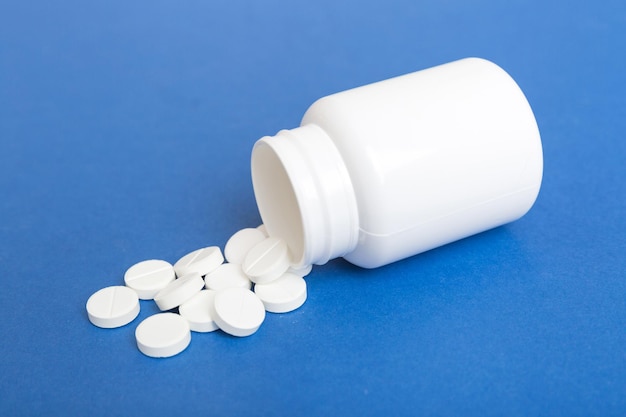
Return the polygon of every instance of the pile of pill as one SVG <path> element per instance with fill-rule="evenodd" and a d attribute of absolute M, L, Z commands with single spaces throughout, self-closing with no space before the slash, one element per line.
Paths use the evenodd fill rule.
<path fill-rule="evenodd" d="M 234 234 L 226 243 L 223 254 L 219 247 L 213 246 L 198 249 L 184 256 L 173 265 L 163 260 L 148 260 L 135 264 L 127 270 L 124 276 L 125 286 L 110 286 L 95 292 L 87 301 L 86 307 L 90 323 L 103 328 L 114 328 L 123 326 L 131 322 L 138 316 L 140 309 L 139 300 L 153 300 L 162 312 L 148 317 L 139 324 L 135 332 L 137 346 L 143 354 L 153 357 L 170 357 L 182 352 L 191 342 L 191 332 L 211 332 L 219 329 L 234 336 L 248 336 L 256 332 L 264 320 L 266 312 L 285 313 L 299 308 L 307 298 L 306 282 L 303 278 L 311 271 L 311 266 L 297 269 L 291 266 L 288 248 L 283 240 L 268 236 L 262 226 L 243 229 Z"/>

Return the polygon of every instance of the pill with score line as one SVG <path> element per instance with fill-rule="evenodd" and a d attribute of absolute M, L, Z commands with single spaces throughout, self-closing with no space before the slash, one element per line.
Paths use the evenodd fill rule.
<path fill-rule="evenodd" d="M 90 296 L 86 304 L 86 308 L 89 320 L 96 326 L 103 328 L 114 328 L 123 326 L 129 323 L 135 319 L 139 313 L 140 309 L 138 294 L 133 290 L 124 286 L 111 286 L 99 290 Z"/>
<path fill-rule="evenodd" d="M 250 279 L 253 283 L 267 283 L 281 276 L 290 267 L 289 252 L 286 244 L 282 239 L 270 237 L 262 241 L 249 250 L 242 266 L 244 272 Z"/>
<path fill-rule="evenodd" d="M 265 318 L 265 309 L 260 299 L 251 291 L 247 289 L 238 287 L 231 287 L 216 292 L 214 299 L 212 314 L 215 321 L 222 331 L 237 337 L 243 337 L 251 335 L 257 331 Z"/>
<path fill-rule="evenodd" d="M 145 300 L 153 299 L 156 294 L 176 278 L 175 272 L 173 266 L 168 262 L 161 260 L 157 260 L 153 259 L 140 262 L 130 267 L 126 272 L 124 276 L 125 285 L 136 291 L 140 299 Z"/>
<path fill-rule="evenodd" d="M 204 286 L 204 282 L 200 274 L 194 272 L 183 276 L 170 283 L 170 284 L 155 295 L 154 300 L 161 311 L 164 311 L 172 309 L 179 306 L 191 298 L 197 293 L 201 291 Z"/>
<path fill-rule="evenodd" d="M 182 257 L 174 264 L 174 268 L 178 277 L 194 272 L 203 276 L 211 272 L 224 262 L 224 258 L 219 247 L 215 246 L 211 246 L 195 250 Z"/>

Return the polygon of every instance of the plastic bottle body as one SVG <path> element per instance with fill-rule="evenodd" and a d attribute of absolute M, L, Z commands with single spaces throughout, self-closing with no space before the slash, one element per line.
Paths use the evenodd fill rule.
<path fill-rule="evenodd" d="M 386 264 L 515 220 L 524 215 L 535 202 L 541 183 L 543 162 L 539 132 L 531 109 L 521 90 L 508 74 L 494 64 L 481 59 L 470 58 L 331 95 L 318 100 L 306 111 L 300 128 L 280 132 L 277 136 L 262 138 L 255 146 L 252 157 L 253 182 L 260 213 L 270 233 L 285 236 L 295 256 L 295 263 L 322 263 L 340 255 L 356 265 L 370 268 Z M 265 176 L 268 152 L 274 154 L 272 164 L 281 164 L 284 175 L 280 186 L 275 175 Z M 291 194 L 290 203 L 282 206 L 275 204 L 267 196 L 269 183 L 275 183 L 274 195 Z M 287 215 L 296 219 L 288 228 L 283 221 Z M 293 145 L 294 152 L 282 150 Z"/>

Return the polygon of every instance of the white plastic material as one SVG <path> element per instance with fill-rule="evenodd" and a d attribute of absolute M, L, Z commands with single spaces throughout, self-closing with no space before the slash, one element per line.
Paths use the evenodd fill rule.
<path fill-rule="evenodd" d="M 249 250 L 242 266 L 244 272 L 250 279 L 253 283 L 266 283 L 278 278 L 288 269 L 290 264 L 288 248 L 282 239 L 270 237 L 262 241 Z"/>
<path fill-rule="evenodd" d="M 252 283 L 242 269 L 241 265 L 228 263 L 226 263 L 221 265 L 214 271 L 204 277 L 206 289 L 219 290 L 230 287 L 239 287 L 247 289 L 251 289 Z"/>
<path fill-rule="evenodd" d="M 267 232 L 266 228 L 264 224 L 262 224 L 257 227 L 257 230 L 261 231 L 264 235 L 265 237 L 269 237 L 269 236 Z"/>
<path fill-rule="evenodd" d="M 197 273 L 203 276 L 211 272 L 224 262 L 224 258 L 219 247 L 215 246 L 203 248 L 194 251 L 184 256 L 175 263 L 174 268 L 178 277 L 192 273 Z"/>
<path fill-rule="evenodd" d="M 138 263 L 129 268 L 124 275 L 124 280 L 126 285 L 136 291 L 140 299 L 145 300 L 153 299 L 156 294 L 176 278 L 173 266 L 168 262 L 161 260 L 147 260 Z"/>
<path fill-rule="evenodd" d="M 179 278 L 172 282 L 166 287 L 160 291 L 155 295 L 154 300 L 160 310 L 164 311 L 172 309 L 179 306 L 191 298 L 197 293 L 201 291 L 204 286 L 204 281 L 198 272 L 193 272 Z"/>
<path fill-rule="evenodd" d="M 307 297 L 306 282 L 302 277 L 290 273 L 286 273 L 278 279 L 266 284 L 257 284 L 254 290 L 256 294 L 263 303 L 266 311 L 274 313 L 284 313 L 292 311 L 300 307 L 305 302 Z"/>
<path fill-rule="evenodd" d="M 287 271 L 287 273 L 291 273 L 297 275 L 301 277 L 304 277 L 310 274 L 312 270 L 312 265 L 309 264 L 299 268 L 291 266 Z"/>
<path fill-rule="evenodd" d="M 263 231 L 256 228 L 248 228 L 237 231 L 227 242 L 224 251 L 224 256 L 229 263 L 242 264 L 246 255 L 250 250 L 253 247 L 260 242 L 266 239 L 266 236 Z"/>
<path fill-rule="evenodd" d="M 243 337 L 248 336 L 256 332 L 265 318 L 265 309 L 260 299 L 251 291 L 247 289 L 236 287 L 230 287 L 216 292 L 212 312 L 214 320 L 223 331 L 234 336 Z"/>
<path fill-rule="evenodd" d="M 147 356 L 158 358 L 171 357 L 183 351 L 189 344 L 191 340 L 191 336 L 189 324 L 184 318 L 177 314 L 171 313 L 160 313 L 151 316 L 142 321 L 137 328 L 135 334 L 137 345 L 140 351 Z"/>
<path fill-rule="evenodd" d="M 219 329 L 213 318 L 212 314 L 214 298 L 216 292 L 212 290 L 202 290 L 195 295 L 179 307 L 179 314 L 188 321 L 191 330 L 197 332 L 210 332 Z"/>
<path fill-rule="evenodd" d="M 140 309 L 138 294 L 133 290 L 124 286 L 111 286 L 99 290 L 90 296 L 86 304 L 86 308 L 89 320 L 96 326 L 103 328 L 114 328 L 123 326 L 129 323 L 135 319 L 139 313 Z"/>
<path fill-rule="evenodd" d="M 308 109 L 299 128 L 279 132 L 275 137 L 263 137 L 254 146 L 251 163 L 253 184 L 259 212 L 270 236 L 282 238 L 287 242 L 296 267 L 323 263 L 340 256 L 357 265 L 370 268 L 380 266 L 518 219 L 530 209 L 538 194 L 542 178 L 543 164 L 540 136 L 532 111 L 523 93 L 513 79 L 497 65 L 483 59 L 469 58 L 328 96 L 317 101 Z"/>

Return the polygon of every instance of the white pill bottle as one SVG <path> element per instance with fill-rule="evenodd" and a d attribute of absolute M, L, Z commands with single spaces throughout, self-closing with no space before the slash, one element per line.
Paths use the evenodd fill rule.
<path fill-rule="evenodd" d="M 514 80 L 500 67 L 484 59 L 468 58 L 443 65 L 327 96 L 318 100 L 306 111 L 300 126 L 257 141 L 252 151 L 251 166 L 253 185 L 259 212 L 269 234 L 286 239 L 295 265 L 321 264 L 340 256 L 361 267 L 372 268 L 387 264 L 518 219 L 530 209 L 537 197 L 542 180 L 543 162 L 540 134 L 530 105 Z"/>

